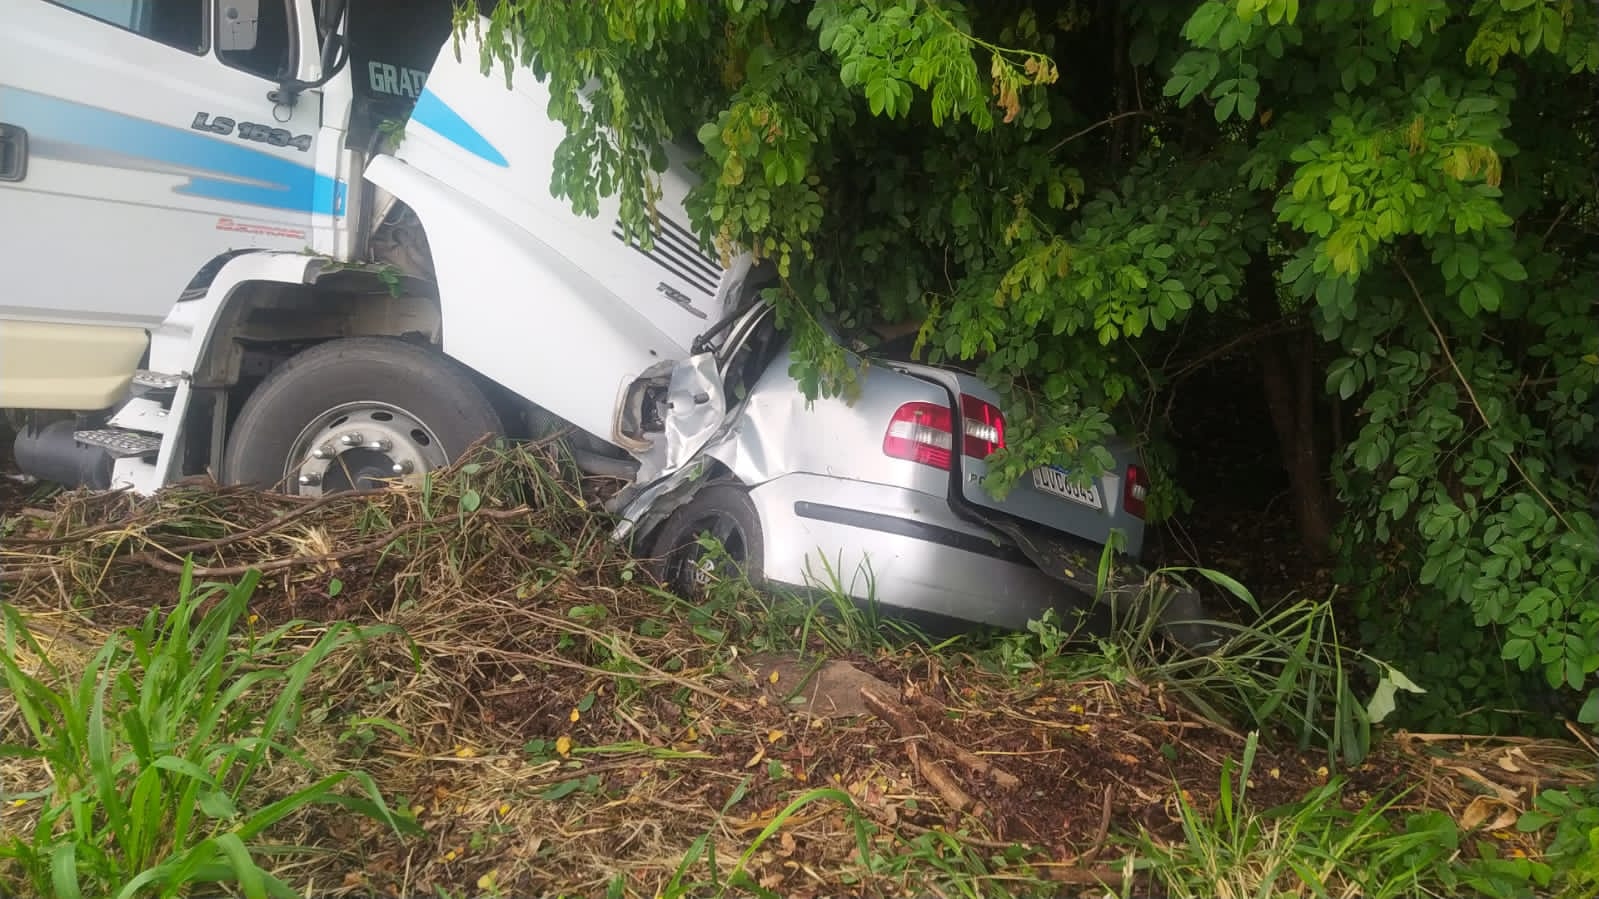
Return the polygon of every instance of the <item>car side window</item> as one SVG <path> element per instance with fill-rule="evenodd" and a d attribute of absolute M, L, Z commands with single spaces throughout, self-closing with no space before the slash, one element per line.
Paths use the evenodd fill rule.
<path fill-rule="evenodd" d="M 56 5 L 184 51 L 198 55 L 204 54 L 208 48 L 206 22 L 208 0 L 47 0 Z"/>
<path fill-rule="evenodd" d="M 293 74 L 294 59 L 293 20 L 290 8 L 291 0 L 255 0 L 251 2 L 237 2 L 233 0 L 219 0 L 216 19 L 217 56 L 226 65 L 278 83 Z"/>

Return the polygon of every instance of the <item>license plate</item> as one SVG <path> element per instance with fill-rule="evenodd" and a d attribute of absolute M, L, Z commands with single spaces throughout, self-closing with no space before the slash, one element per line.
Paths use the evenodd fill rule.
<path fill-rule="evenodd" d="M 1065 470 L 1052 466 L 1045 466 L 1032 470 L 1032 480 L 1035 488 L 1046 493 L 1099 510 L 1104 508 L 1097 486 L 1078 487 L 1071 483 L 1071 478 Z"/>

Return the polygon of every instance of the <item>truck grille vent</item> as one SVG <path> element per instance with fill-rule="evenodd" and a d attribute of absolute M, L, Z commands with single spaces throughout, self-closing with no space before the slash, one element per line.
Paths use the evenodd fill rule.
<path fill-rule="evenodd" d="M 686 284 L 710 297 L 714 296 L 723 274 L 722 268 L 699 250 L 696 240 L 686 228 L 664 215 L 658 215 L 659 227 L 652 229 L 653 247 L 647 251 L 641 248 L 637 242 L 624 240 L 620 218 L 611 232 L 617 238 L 674 275 Z"/>

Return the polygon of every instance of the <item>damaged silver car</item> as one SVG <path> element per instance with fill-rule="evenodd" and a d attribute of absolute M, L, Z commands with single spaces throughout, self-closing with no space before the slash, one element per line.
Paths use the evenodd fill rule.
<path fill-rule="evenodd" d="M 651 446 L 632 485 L 611 501 L 623 521 L 615 534 L 659 561 L 664 578 L 677 592 L 691 596 L 717 573 L 716 558 L 736 563 L 752 583 L 791 592 L 831 589 L 914 621 L 1021 629 L 1050 610 L 1065 615 L 1104 599 L 1147 603 L 1146 572 L 1136 564 L 1143 549 L 1148 479 L 1131 446 L 1110 446 L 1116 464 L 1094 482 L 1081 487 L 1060 468 L 1040 467 L 999 500 L 983 485 L 989 455 L 1006 444 L 1006 425 L 995 390 L 964 371 L 915 363 L 889 353 L 867 353 L 857 398 L 807 398 L 789 372 L 791 345 L 768 306 L 757 300 L 702 336 L 692 358 L 662 365 L 653 392 L 623 413 L 653 421 Z M 1197 593 L 1182 585 L 1162 596 L 1163 626 L 1177 641 L 1193 646 L 1206 640 Z M 1108 590 L 1097 582 L 1103 550 L 1116 531 L 1122 536 Z M 699 538 L 708 533 L 723 550 L 715 558 Z"/>

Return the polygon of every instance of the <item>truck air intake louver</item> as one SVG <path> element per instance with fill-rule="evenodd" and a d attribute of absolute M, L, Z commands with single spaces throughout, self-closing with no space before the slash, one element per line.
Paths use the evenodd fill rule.
<path fill-rule="evenodd" d="M 710 297 L 714 296 L 723 273 L 719 265 L 699 251 L 696 240 L 688 230 L 664 215 L 658 215 L 659 227 L 652 229 L 653 247 L 646 252 L 636 241 L 626 241 L 619 218 L 611 234 L 674 275 L 688 285 Z"/>

